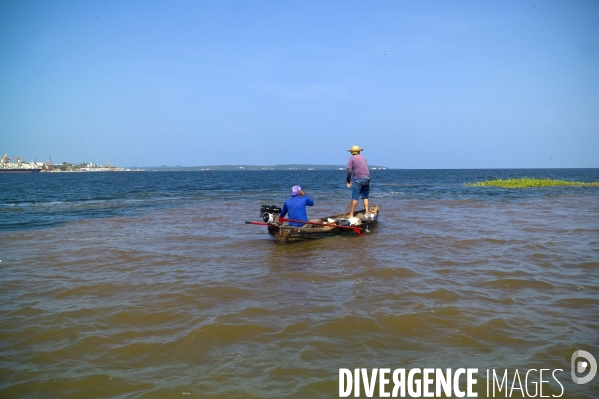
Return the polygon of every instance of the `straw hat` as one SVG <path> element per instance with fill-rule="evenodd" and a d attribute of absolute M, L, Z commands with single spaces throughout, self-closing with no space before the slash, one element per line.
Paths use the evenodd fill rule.
<path fill-rule="evenodd" d="M 356 146 L 352 146 L 348 151 L 353 153 L 354 152 L 359 152 L 364 150 L 359 146 L 355 145 Z"/>

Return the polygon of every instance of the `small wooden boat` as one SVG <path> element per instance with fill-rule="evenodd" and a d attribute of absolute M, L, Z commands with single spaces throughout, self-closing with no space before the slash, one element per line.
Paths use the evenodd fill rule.
<path fill-rule="evenodd" d="M 363 210 L 354 211 L 354 218 L 349 219 L 347 214 L 342 214 L 316 219 L 311 219 L 301 227 L 284 224 L 284 222 L 293 222 L 294 220 L 283 218 L 279 218 L 277 214 L 270 218 L 266 217 L 264 222 L 245 222 L 249 224 L 265 225 L 268 229 L 268 233 L 274 237 L 276 242 L 280 244 L 326 238 L 337 235 L 362 235 L 369 232 L 371 228 L 377 224 L 379 215 L 379 206 L 372 206 L 368 213 Z"/>

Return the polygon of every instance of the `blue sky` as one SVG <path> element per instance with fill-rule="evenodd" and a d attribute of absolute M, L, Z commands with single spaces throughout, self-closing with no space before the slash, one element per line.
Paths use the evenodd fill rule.
<path fill-rule="evenodd" d="M 361 145 L 370 164 L 399 168 L 504 168 L 599 167 L 599 1 L 107 1 L 4 1 L 0 2 L 0 152 L 36 161 L 106 163 L 122 166 L 249 164 L 269 165 L 291 163 L 345 164 L 351 145 Z"/>

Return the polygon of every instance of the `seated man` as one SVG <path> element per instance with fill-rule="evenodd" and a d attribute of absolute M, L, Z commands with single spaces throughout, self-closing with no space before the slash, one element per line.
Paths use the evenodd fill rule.
<path fill-rule="evenodd" d="M 285 215 L 289 214 L 289 219 L 304 221 L 308 221 L 306 206 L 314 206 L 314 201 L 307 196 L 304 190 L 302 190 L 300 186 L 297 185 L 292 188 L 291 196 L 284 204 L 279 217 L 285 217 Z M 298 222 L 289 222 L 289 226 L 296 226 L 300 227 L 304 225 L 304 223 Z"/>

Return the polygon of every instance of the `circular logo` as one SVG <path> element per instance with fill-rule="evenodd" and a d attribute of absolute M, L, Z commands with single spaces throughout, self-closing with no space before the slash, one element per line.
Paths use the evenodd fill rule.
<path fill-rule="evenodd" d="M 571 359 L 571 374 L 573 382 L 577 384 L 585 384 L 591 381 L 595 376 L 597 372 L 597 362 L 595 358 L 588 352 L 582 350 L 578 350 L 573 353 Z M 581 374 L 586 372 L 588 371 L 587 375 L 583 377 L 578 377 L 576 373 Z M 577 360 L 580 358 L 584 358 L 586 360 Z"/>

